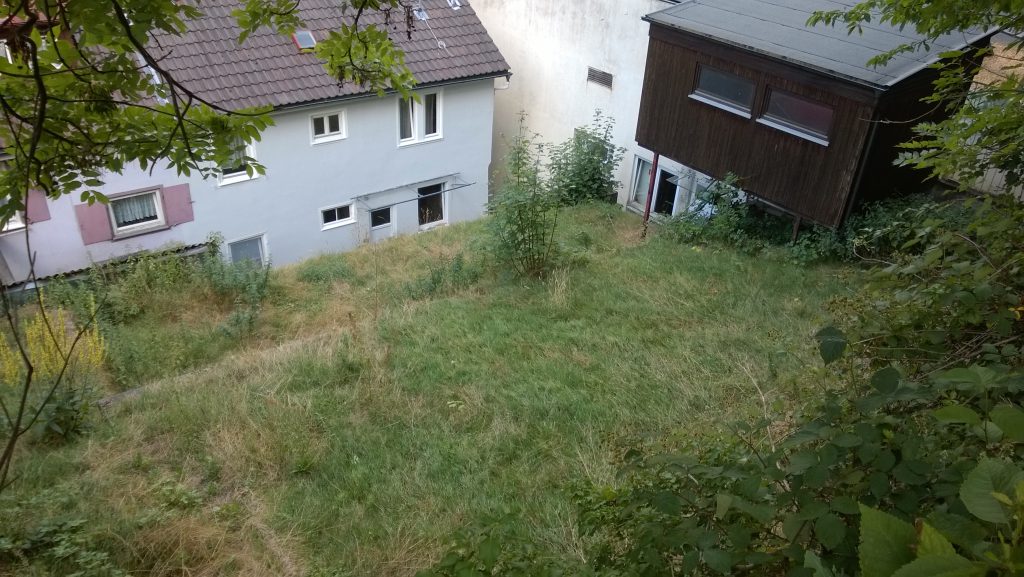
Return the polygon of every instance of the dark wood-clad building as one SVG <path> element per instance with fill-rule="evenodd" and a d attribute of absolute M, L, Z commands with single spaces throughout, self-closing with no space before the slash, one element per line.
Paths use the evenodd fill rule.
<path fill-rule="evenodd" d="M 875 22 L 864 26 L 861 34 L 848 35 L 845 27 L 805 26 L 813 11 L 835 7 L 835 3 L 812 0 L 688 0 L 644 18 L 652 25 L 636 140 L 642 146 L 717 179 L 735 173 L 741 187 L 751 195 L 791 214 L 833 227 L 842 223 L 854 205 L 899 191 L 908 191 L 921 184 L 922 173 L 892 165 L 898 153 L 895 145 L 912 137 L 912 125 L 942 113 L 933 106 L 920 100 L 931 92 L 936 70 L 929 67 L 942 52 L 986 42 L 991 32 L 945 37 L 931 44 L 931 51 L 900 55 L 883 67 L 867 66 L 871 57 L 917 39 L 913 33 Z"/>

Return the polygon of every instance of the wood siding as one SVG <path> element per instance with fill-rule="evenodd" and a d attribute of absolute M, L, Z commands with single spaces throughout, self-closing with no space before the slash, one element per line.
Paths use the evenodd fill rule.
<path fill-rule="evenodd" d="M 867 88 L 843 82 L 760 55 L 652 24 L 637 134 L 638 144 L 719 179 L 730 173 L 738 175 L 742 188 L 792 212 L 828 226 L 837 226 L 843 219 L 855 185 L 875 108 L 875 93 Z M 828 147 L 756 122 L 764 108 L 769 87 L 786 91 L 833 107 L 833 118 Z M 700 65 L 709 66 L 747 78 L 757 85 L 750 119 L 690 98 Z"/>

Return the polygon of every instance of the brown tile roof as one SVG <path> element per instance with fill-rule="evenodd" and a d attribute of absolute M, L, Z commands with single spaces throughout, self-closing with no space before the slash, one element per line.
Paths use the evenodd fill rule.
<path fill-rule="evenodd" d="M 161 65 L 178 80 L 201 96 L 226 108 L 237 109 L 266 105 L 281 107 L 363 94 L 368 90 L 351 83 L 341 85 L 327 73 L 320 60 L 310 53 L 300 53 L 290 38 L 262 29 L 238 45 L 239 30 L 230 12 L 243 4 L 239 0 L 204 0 L 200 5 L 204 17 L 189 22 L 188 32 L 182 36 L 161 35 L 154 38 L 154 55 L 165 55 Z M 504 75 L 509 67 L 471 7 L 464 1 L 460 10 L 453 10 L 446 0 L 421 0 L 430 18 L 425 22 L 414 19 L 415 29 L 407 40 L 403 17 L 391 23 L 391 37 L 404 52 L 406 64 L 420 84 L 433 84 L 471 78 Z M 342 17 L 339 0 L 302 0 L 300 16 L 318 41 L 325 39 L 329 31 L 338 29 Z M 383 18 L 374 13 L 373 18 L 364 17 L 365 22 L 383 23 Z"/>

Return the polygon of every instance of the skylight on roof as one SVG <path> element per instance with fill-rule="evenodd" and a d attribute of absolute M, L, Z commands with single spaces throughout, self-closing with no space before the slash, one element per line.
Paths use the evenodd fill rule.
<path fill-rule="evenodd" d="M 300 30 L 292 33 L 292 38 L 295 45 L 299 48 L 300 52 L 312 52 L 316 45 L 316 40 L 311 31 L 305 30 Z"/>

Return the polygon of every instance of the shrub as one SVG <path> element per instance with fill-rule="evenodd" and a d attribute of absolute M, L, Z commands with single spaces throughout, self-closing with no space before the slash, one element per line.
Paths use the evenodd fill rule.
<path fill-rule="evenodd" d="M 619 183 L 616 177 L 616 171 L 626 149 L 612 145 L 612 134 L 614 121 L 606 117 L 598 109 L 590 126 L 577 128 L 571 138 L 552 148 L 547 169 L 550 176 L 550 187 L 562 204 L 571 205 L 594 200 L 614 202 Z"/>
<path fill-rule="evenodd" d="M 491 217 L 488 223 L 491 242 L 491 252 L 497 262 L 523 277 L 542 277 L 551 269 L 554 255 L 555 235 L 558 220 L 559 200 L 550 190 L 540 174 L 539 151 L 526 132 L 525 116 L 521 116 L 519 132 L 513 142 L 507 159 L 508 181 L 495 196 L 489 206 Z"/>
<path fill-rule="evenodd" d="M 478 282 L 483 273 L 482 267 L 476 263 L 468 262 L 462 253 L 458 253 L 451 257 L 441 259 L 437 262 L 429 265 L 427 273 L 413 281 L 405 285 L 405 292 L 410 298 L 419 299 L 467 288 Z"/>

